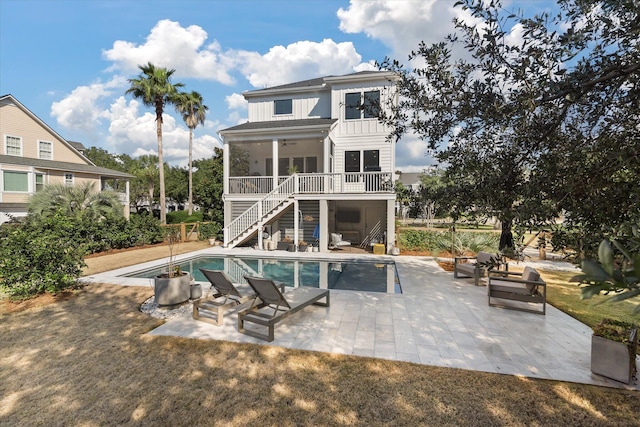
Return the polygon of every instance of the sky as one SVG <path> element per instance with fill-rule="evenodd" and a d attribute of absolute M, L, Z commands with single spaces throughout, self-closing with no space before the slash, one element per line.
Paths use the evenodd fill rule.
<path fill-rule="evenodd" d="M 247 108 L 242 92 L 328 75 L 341 75 L 374 68 L 375 62 L 390 57 L 406 63 L 408 54 L 422 41 L 429 43 L 441 41 L 453 30 L 452 18 L 465 16 L 462 10 L 453 8 L 454 0 L 163 0 L 0 0 L 0 95 L 11 94 L 65 139 L 103 148 L 111 153 L 135 156 L 157 153 L 154 112 L 126 94 L 129 79 L 139 76 L 138 65 L 149 63 L 175 70 L 172 81 L 185 83 L 184 91 L 199 91 L 209 109 L 205 124 L 194 131 L 193 159 L 212 157 L 214 147 L 221 147 L 218 131 L 247 121 Z M 165 109 L 163 133 L 164 160 L 172 165 L 186 166 L 188 155 L 188 128 L 172 107 Z M 407 136 L 396 144 L 396 170 L 418 173 L 434 162 L 426 153 L 426 142 Z M 528 15 L 557 9 L 552 0 L 507 0 L 502 3 L 509 10 L 521 9 Z"/>

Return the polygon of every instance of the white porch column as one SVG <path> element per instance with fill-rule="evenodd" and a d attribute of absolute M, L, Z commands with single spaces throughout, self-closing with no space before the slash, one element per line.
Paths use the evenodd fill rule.
<path fill-rule="evenodd" d="M 130 184 L 129 180 L 125 180 L 125 192 L 126 196 L 125 211 L 125 217 L 128 221 L 130 218 Z"/>
<path fill-rule="evenodd" d="M 298 247 L 299 237 L 299 220 L 300 218 L 299 203 L 297 199 L 294 199 L 294 245 L 297 251 Z"/>
<path fill-rule="evenodd" d="M 328 252 L 329 229 L 328 226 L 329 223 L 328 218 L 328 201 L 323 199 L 319 200 L 319 252 Z"/>
<path fill-rule="evenodd" d="M 229 194 L 229 186 L 230 158 L 230 150 L 229 143 L 225 140 L 223 140 L 223 195 Z"/>
<path fill-rule="evenodd" d="M 279 164 L 278 153 L 278 140 L 279 139 L 275 138 L 272 141 L 272 152 L 273 184 L 273 189 L 275 189 L 278 185 L 278 180 L 279 172 L 278 168 Z"/>
<path fill-rule="evenodd" d="M 386 253 L 389 254 L 392 247 L 394 247 L 396 238 L 395 233 L 395 200 L 387 200 L 387 232 Z"/>

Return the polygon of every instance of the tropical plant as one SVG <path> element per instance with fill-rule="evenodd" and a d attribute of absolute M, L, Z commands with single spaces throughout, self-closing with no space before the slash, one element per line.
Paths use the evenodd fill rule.
<path fill-rule="evenodd" d="M 203 102 L 202 96 L 196 90 L 189 93 L 182 92 L 178 94 L 174 102 L 177 111 L 182 114 L 182 118 L 189 129 L 189 148 L 188 167 L 189 171 L 188 184 L 188 202 L 189 206 L 188 211 L 190 216 L 192 212 L 193 201 L 192 160 L 193 130 L 200 124 L 204 124 L 205 119 L 208 108 Z"/>
<path fill-rule="evenodd" d="M 158 167 L 160 191 L 160 219 L 162 224 L 166 224 L 166 208 L 165 191 L 162 134 L 163 115 L 165 105 L 173 103 L 179 88 L 184 86 L 182 83 L 172 83 L 171 78 L 176 70 L 157 67 L 150 62 L 146 65 L 140 65 L 139 68 L 142 72 L 137 78 L 129 79 L 130 87 L 125 93 L 134 95 L 133 97 L 141 100 L 145 106 L 154 107 L 156 115 L 156 130 L 158 146 Z"/>
<path fill-rule="evenodd" d="M 31 198 L 29 204 L 29 211 L 38 216 L 51 216 L 58 212 L 68 215 L 77 217 L 83 215 L 99 221 L 107 217 L 117 218 L 123 216 L 123 208 L 116 193 L 112 191 L 96 191 L 95 183 L 87 182 L 72 186 L 68 186 L 60 183 L 55 183 L 48 185 L 41 191 L 34 194 Z"/>

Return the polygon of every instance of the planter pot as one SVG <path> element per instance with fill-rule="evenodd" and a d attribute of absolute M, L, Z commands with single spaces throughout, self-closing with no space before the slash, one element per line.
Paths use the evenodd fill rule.
<path fill-rule="evenodd" d="M 391 255 L 396 256 L 400 255 L 400 249 L 397 247 L 393 247 L 391 250 Z"/>
<path fill-rule="evenodd" d="M 301 252 L 307 252 L 307 250 L 308 246 L 306 245 L 299 245 L 298 249 L 300 253 Z"/>
<path fill-rule="evenodd" d="M 630 384 L 635 376 L 636 370 L 636 360 L 637 330 L 635 329 L 631 332 L 630 343 L 622 343 L 598 336 L 592 335 L 591 362 L 591 371 L 596 374 L 618 381 L 628 384 Z"/>
<path fill-rule="evenodd" d="M 201 284 L 197 283 L 195 283 L 190 285 L 190 299 L 194 300 L 197 299 L 201 298 L 203 293 L 202 290 Z"/>
<path fill-rule="evenodd" d="M 288 244 L 287 251 L 291 252 L 295 252 L 296 250 L 296 248 L 294 244 Z"/>
<path fill-rule="evenodd" d="M 154 280 L 154 290 L 155 300 L 158 305 L 173 305 L 183 303 L 189 299 L 191 295 L 191 277 L 187 272 L 183 272 L 180 276 L 170 278 L 168 277 L 157 276 Z"/>
<path fill-rule="evenodd" d="M 208 239 L 210 246 L 214 246 L 216 243 L 216 239 L 214 238 L 210 238 L 212 239 Z"/>
<path fill-rule="evenodd" d="M 312 252 L 319 252 L 319 248 L 317 246 L 313 246 L 315 247 L 312 247 Z"/>

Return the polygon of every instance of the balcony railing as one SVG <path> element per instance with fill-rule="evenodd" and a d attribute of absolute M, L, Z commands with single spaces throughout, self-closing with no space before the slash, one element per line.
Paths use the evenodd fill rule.
<path fill-rule="evenodd" d="M 389 193 L 394 191 L 394 187 L 391 172 L 364 172 L 362 173 L 326 173 L 295 174 L 293 178 L 294 192 L 305 194 L 342 194 L 349 193 L 353 194 L 378 193 Z M 273 185 L 273 177 L 255 177 L 229 177 L 229 194 L 240 194 L 253 195 L 266 194 L 272 191 Z M 283 181 L 289 177 L 281 175 L 279 182 Z"/>

